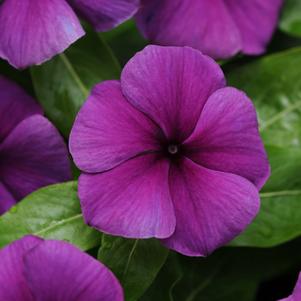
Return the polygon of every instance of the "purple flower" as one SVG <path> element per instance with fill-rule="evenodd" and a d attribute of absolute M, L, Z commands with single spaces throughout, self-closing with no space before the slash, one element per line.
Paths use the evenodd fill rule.
<path fill-rule="evenodd" d="M 210 58 L 191 48 L 149 46 L 130 60 L 123 70 L 120 81 L 108 81 L 97 85 L 77 116 L 70 138 L 70 150 L 77 165 L 83 172 L 79 180 L 79 193 L 84 217 L 87 223 L 103 232 L 133 238 L 144 238 L 155 237 L 161 239 L 166 246 L 187 255 L 207 255 L 216 248 L 228 242 L 241 232 L 252 220 L 258 212 L 259 204 L 258 190 L 262 187 L 269 175 L 269 163 L 259 134 L 255 109 L 245 94 L 233 88 L 225 87 L 225 79 L 220 67 Z"/>
<path fill-rule="evenodd" d="M 21 239 L 14 242 L 0 251 L 0 300 L 11 301 L 21 300 L 24 301 L 34 301 L 38 300 L 49 301 L 53 300 L 60 301 L 69 301 L 73 300 L 82 301 L 120 301 L 124 300 L 121 286 L 111 271 L 99 262 L 70 244 L 62 241 L 48 240 L 43 240 L 34 236 L 26 236 Z"/>
<path fill-rule="evenodd" d="M 71 176 L 70 171 L 70 164 L 68 156 L 68 152 L 64 142 L 60 135 L 50 122 L 42 116 L 42 111 L 39 105 L 18 86 L 2 77 L 0 77 L 0 215 L 6 211 L 13 205 L 27 195 L 40 187 L 59 182 L 69 180 Z"/>
<path fill-rule="evenodd" d="M 40 64 L 48 60 L 57 54 L 62 52 L 71 44 L 84 35 L 84 31 L 75 13 L 72 8 L 93 24 L 97 30 L 102 31 L 107 30 L 119 24 L 131 16 L 137 11 L 139 0 L 69 0 L 69 4 L 64 0 L 5 0 L 0 6 L 0 57 L 9 61 L 9 63 L 17 68 L 23 68 L 35 64 Z"/>
<path fill-rule="evenodd" d="M 142 0 L 142 7 L 137 15 L 137 19 L 138 25 L 145 37 L 160 45 L 189 46 L 193 47 L 214 58 L 218 59 L 229 58 L 240 51 L 246 54 L 255 55 L 263 53 L 276 27 L 279 13 L 284 0 L 223 0 L 219 1 L 209 0 Z"/>
<path fill-rule="evenodd" d="M 280 301 L 300 301 L 301 299 L 301 274 L 300 272 L 298 280 L 292 295 L 287 298 L 279 300 Z"/>

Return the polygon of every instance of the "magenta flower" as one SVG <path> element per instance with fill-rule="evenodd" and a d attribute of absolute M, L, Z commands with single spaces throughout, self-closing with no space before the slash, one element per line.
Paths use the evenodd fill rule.
<path fill-rule="evenodd" d="M 298 278 L 297 283 L 293 292 L 292 295 L 287 298 L 279 300 L 280 301 L 300 301 L 301 299 L 301 273 L 300 273 Z"/>
<path fill-rule="evenodd" d="M 2 77 L 0 77 L 0 215 L 6 211 L 13 205 L 27 195 L 40 187 L 59 182 L 69 180 L 71 176 L 70 171 L 70 164 L 68 156 L 68 152 L 64 142 L 60 135 L 54 127 L 46 118 L 42 116 L 42 111 L 38 104 L 18 86 Z"/>
<path fill-rule="evenodd" d="M 97 85 L 77 116 L 70 138 L 70 150 L 77 165 L 83 172 L 79 180 L 79 193 L 84 217 L 87 223 L 103 232 L 131 238 L 146 238 L 155 237 L 161 239 L 166 246 L 187 255 L 206 255 L 235 237 L 250 223 L 257 213 L 259 206 L 259 197 L 258 190 L 262 187 L 269 175 L 269 163 L 259 134 L 255 109 L 245 94 L 233 88 L 225 87 L 225 79 L 220 67 L 210 58 L 191 48 L 150 46 L 135 56 L 125 67 L 121 76 L 121 81 L 108 81 Z"/>
<path fill-rule="evenodd" d="M 99 262 L 70 244 L 62 241 L 48 240 L 43 240 L 34 236 L 26 236 L 21 239 L 14 242 L 0 251 L 0 300 L 11 301 L 72 301 L 120 301 L 124 300 L 121 286 L 111 271 Z"/>
<path fill-rule="evenodd" d="M 48 60 L 57 54 L 62 52 L 71 44 L 84 35 L 84 31 L 73 9 L 93 24 L 98 31 L 105 31 L 119 24 L 131 16 L 137 11 L 139 0 L 68 0 L 69 4 L 64 0 L 5 0 L 0 6 L 0 57 L 9 61 L 9 63 L 17 68 L 24 68 L 36 64 L 40 64 Z"/>
<path fill-rule="evenodd" d="M 229 58 L 240 51 L 246 54 L 255 55 L 263 53 L 276 27 L 279 13 L 282 5 L 283 0 L 223 0 L 219 1 L 207 0 L 142 0 L 142 7 L 137 15 L 137 19 L 138 25 L 145 37 L 149 39 L 153 42 L 161 45 L 182 46 L 191 46 L 214 58 L 219 59 Z"/>

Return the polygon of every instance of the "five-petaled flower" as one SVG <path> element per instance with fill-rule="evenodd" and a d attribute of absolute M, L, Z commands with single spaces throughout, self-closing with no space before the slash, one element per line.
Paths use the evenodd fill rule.
<path fill-rule="evenodd" d="M 298 278 L 297 283 L 291 296 L 288 297 L 284 299 L 278 300 L 281 301 L 300 301 L 301 299 L 301 273 L 300 273 Z"/>
<path fill-rule="evenodd" d="M 260 200 L 258 191 L 269 177 L 269 163 L 259 134 L 256 114 L 254 106 L 244 93 L 230 87 L 225 87 L 225 79 L 220 67 L 210 58 L 189 47 L 171 47 L 149 46 L 129 61 L 122 72 L 120 81 L 107 81 L 96 86 L 88 99 L 79 112 L 70 135 L 70 150 L 76 164 L 83 172 L 79 180 L 79 195 L 85 221 L 99 230 L 110 234 L 133 238 L 159 238 L 168 247 L 186 255 L 201 256 L 208 254 L 218 247 L 230 241 L 237 235 L 251 222 L 258 212 Z"/>
<path fill-rule="evenodd" d="M 39 105 L 19 87 L 15 84 L 0 76 L 0 215 L 6 211 L 18 201 L 28 194 L 41 187 L 55 183 L 69 180 L 71 178 L 70 165 L 67 148 L 62 138 L 56 129 L 46 118 L 42 116 L 42 111 Z"/>
<path fill-rule="evenodd" d="M 284 0 L 173 0 L 142 0 L 142 6 L 137 15 L 137 19 L 138 25 L 146 38 L 150 39 L 153 43 L 157 43 L 161 45 L 182 46 L 191 46 L 217 59 L 228 58 L 240 51 L 246 54 L 256 55 L 264 52 L 267 44 L 271 38 L 273 33 L 276 28 L 279 14 L 283 1 Z"/>
<path fill-rule="evenodd" d="M 75 11 L 86 19 L 99 31 L 105 31 L 114 27 L 133 15 L 138 10 L 139 0 L 35 0 L 4 0 L 0 7 L 0 57 L 9 61 L 9 63 L 17 68 L 24 68 L 36 64 L 40 64 L 57 54 L 62 52 L 71 44 L 84 35 L 84 31 L 75 13 Z"/>
<path fill-rule="evenodd" d="M 46 240 L 33 236 L 26 236 L 12 243 L 0 251 L 0 300 L 11 301 L 21 300 L 24 301 L 48 301 L 52 300 L 61 301 L 124 301 L 122 289 L 118 281 L 111 271 L 98 261 L 78 249 L 65 241 Z"/>

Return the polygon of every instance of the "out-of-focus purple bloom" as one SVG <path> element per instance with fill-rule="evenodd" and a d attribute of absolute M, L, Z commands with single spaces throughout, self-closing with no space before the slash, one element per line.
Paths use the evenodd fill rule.
<path fill-rule="evenodd" d="M 252 104 L 245 94 L 233 88 L 225 87 L 225 79 L 220 67 L 210 58 L 191 48 L 150 46 L 135 56 L 125 67 L 121 76 L 121 81 L 108 81 L 97 85 L 77 116 L 70 138 L 70 150 L 77 165 L 83 172 L 79 180 L 79 193 L 84 217 L 87 223 L 103 232 L 133 238 L 145 238 L 154 237 L 162 239 L 165 245 L 186 255 L 206 255 L 235 237 L 249 224 L 258 212 L 259 204 L 259 190 L 269 176 L 269 163 L 259 134 L 256 113 Z"/>
<path fill-rule="evenodd" d="M 121 286 L 115 276 L 101 263 L 70 244 L 62 241 L 48 240 L 43 240 L 34 236 L 26 236 L 21 239 L 14 242 L 0 251 L 0 300 L 11 301 L 35 301 L 39 300 L 48 301 L 120 301 L 124 300 Z"/>
<path fill-rule="evenodd" d="M 145 36 L 153 42 L 161 45 L 182 46 L 191 46 L 214 58 L 219 59 L 229 58 L 240 51 L 246 54 L 257 55 L 264 52 L 267 44 L 270 40 L 276 27 L 279 14 L 283 0 L 142 0 L 142 7 L 137 15 L 137 21 L 139 27 Z"/>
<path fill-rule="evenodd" d="M 69 4 L 64 0 L 5 0 L 0 6 L 0 57 L 9 61 L 10 64 L 17 68 L 24 68 L 36 64 L 40 64 L 48 60 L 57 54 L 62 52 L 71 44 L 84 35 L 84 31 L 73 9 L 77 11 L 95 26 L 98 31 L 107 30 L 114 27 L 133 15 L 138 9 L 139 0 L 69 0 Z"/>
<path fill-rule="evenodd" d="M 279 300 L 280 301 L 300 301 L 301 299 L 301 273 L 300 273 L 298 278 L 297 283 L 293 292 L 292 295 L 287 298 Z"/>
<path fill-rule="evenodd" d="M 0 214 L 4 213 L 14 204 L 28 194 L 41 187 L 51 184 L 68 180 L 71 178 L 70 165 L 67 148 L 61 136 L 55 128 L 46 118 L 42 116 L 42 111 L 39 105 L 19 87 L 15 84 L 0 76 Z"/>

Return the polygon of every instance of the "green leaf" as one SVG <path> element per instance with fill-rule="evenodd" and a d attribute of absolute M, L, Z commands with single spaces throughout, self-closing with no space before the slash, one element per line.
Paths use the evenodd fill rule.
<path fill-rule="evenodd" d="M 301 1 L 299 0 L 286 0 L 282 12 L 282 14 L 280 22 L 280 29 L 287 33 L 292 35 L 301 37 Z"/>
<path fill-rule="evenodd" d="M 67 183 L 51 185 L 41 189 L 29 195 L 8 212 L 0 217 L 0 248 L 28 234 L 36 235 L 48 239 L 54 239 L 65 240 L 76 245 L 83 250 L 88 250 L 100 244 L 101 234 L 85 225 L 81 212 L 80 205 L 77 195 L 77 186 L 76 182 L 67 182 Z"/>
<path fill-rule="evenodd" d="M 159 241 L 154 239 L 146 240 L 139 240 L 127 239 L 103 235 L 102 244 L 99 250 L 98 259 L 112 270 L 119 279 L 125 291 L 126 301 L 134 301 L 138 299 L 151 284 L 166 260 L 169 251 L 161 245 Z"/>
<path fill-rule="evenodd" d="M 247 246 L 270 247 L 287 241 L 301 234 L 301 181 L 300 177 L 301 163 L 301 81 L 299 69 L 301 69 L 301 47 L 292 50 L 268 56 L 237 68 L 232 69 L 228 74 L 229 84 L 245 91 L 254 102 L 259 116 L 260 130 L 268 152 L 272 173 L 270 178 L 261 193 L 261 211 L 255 220 L 242 235 L 231 243 L 236 246 Z"/>
<path fill-rule="evenodd" d="M 44 109 L 46 114 L 66 137 L 68 136 L 76 115 L 94 85 L 104 80 L 118 78 L 120 72 L 120 68 L 113 54 L 100 35 L 87 29 L 87 35 L 75 43 L 75 44 L 68 48 L 66 52 L 57 56 L 48 62 L 40 66 L 33 67 L 31 70 L 32 78 L 37 97 Z"/>

